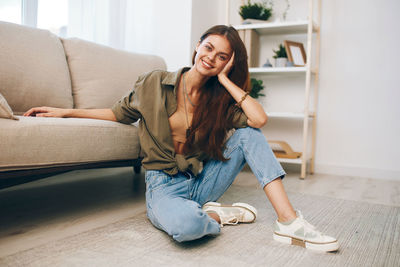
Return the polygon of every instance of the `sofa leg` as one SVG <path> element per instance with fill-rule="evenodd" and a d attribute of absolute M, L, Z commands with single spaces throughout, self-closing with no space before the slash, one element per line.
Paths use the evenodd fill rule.
<path fill-rule="evenodd" d="M 133 166 L 134 172 L 134 173 L 139 174 L 141 171 L 141 165 L 137 165 L 139 166 Z"/>

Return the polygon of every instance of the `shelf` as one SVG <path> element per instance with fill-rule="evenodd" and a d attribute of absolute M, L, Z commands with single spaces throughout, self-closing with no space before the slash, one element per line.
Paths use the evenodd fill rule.
<path fill-rule="evenodd" d="M 278 161 L 282 163 L 288 163 L 301 164 L 302 162 L 301 157 L 296 159 L 281 158 L 277 158 Z"/>
<path fill-rule="evenodd" d="M 288 142 L 297 137 L 302 137 L 302 144 L 296 148 L 306 151 L 302 157 L 296 159 L 278 158 L 279 162 L 283 163 L 300 165 L 300 178 L 305 179 L 308 165 L 309 165 L 310 174 L 314 172 L 316 129 L 317 94 L 319 78 L 320 46 L 320 18 L 321 0 L 308 1 L 308 10 L 307 15 L 300 20 L 286 21 L 279 21 L 277 20 L 272 22 L 249 19 L 250 24 L 232 25 L 238 32 L 246 48 L 248 55 L 248 61 L 250 76 L 259 79 L 272 79 L 273 86 L 283 83 L 290 86 L 285 92 L 269 95 L 277 99 L 267 100 L 260 98 L 260 102 L 269 119 L 277 122 L 274 126 L 281 127 L 280 123 L 302 124 L 302 132 L 298 131 L 281 136 L 286 136 Z M 262 67 L 265 62 L 259 62 L 263 56 L 260 52 L 272 45 L 275 46 L 276 42 L 293 38 L 296 40 L 295 36 L 301 37 L 305 46 L 307 53 L 307 59 L 314 59 L 303 66 L 281 67 Z M 285 96 L 290 98 L 290 102 L 285 105 L 277 106 L 268 105 L 268 101 L 285 101 Z M 229 24 L 229 15 L 232 11 L 229 4 L 227 4 L 227 24 Z M 301 88 L 304 88 L 304 99 L 298 99 L 303 90 L 298 92 Z M 289 90 L 296 90 L 296 93 L 292 95 Z M 292 102 L 300 105 L 288 105 Z M 297 86 L 304 81 L 304 86 Z M 234 5 L 239 7 L 239 2 Z"/>
<path fill-rule="evenodd" d="M 307 33 L 308 27 L 308 20 L 300 21 L 278 22 L 271 22 L 259 23 L 249 24 L 237 25 L 233 26 L 236 30 L 248 29 L 252 29 L 256 30 L 260 34 L 290 34 Z M 313 32 L 317 32 L 319 29 L 318 25 L 313 21 Z"/>
<path fill-rule="evenodd" d="M 298 165 L 302 164 L 302 159 L 301 157 L 296 159 L 281 158 L 277 158 L 277 160 L 281 163 L 285 163 L 300 164 Z M 307 159 L 307 161 L 310 161 L 310 159 Z"/>
<path fill-rule="evenodd" d="M 268 116 L 268 117 L 273 118 L 287 118 L 300 119 L 304 119 L 304 113 L 286 112 L 266 112 Z M 312 112 L 309 113 L 309 118 L 313 118 L 314 117 L 314 113 Z"/>
<path fill-rule="evenodd" d="M 299 73 L 303 74 L 306 73 L 307 69 L 306 67 L 263 67 L 260 67 L 256 68 L 249 68 L 249 72 L 252 74 L 270 74 L 268 73 L 279 74 L 295 73 Z M 316 71 L 315 70 L 311 70 L 311 74 L 315 74 Z"/>

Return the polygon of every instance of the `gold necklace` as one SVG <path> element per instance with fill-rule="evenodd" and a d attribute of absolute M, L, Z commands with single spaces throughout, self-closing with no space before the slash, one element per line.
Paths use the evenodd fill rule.
<path fill-rule="evenodd" d="M 195 107 L 197 105 L 193 104 L 193 103 L 190 98 L 189 95 L 188 95 L 186 90 L 184 90 L 186 97 L 191 105 L 193 106 L 191 107 Z M 185 89 L 185 86 L 184 87 Z"/>
<path fill-rule="evenodd" d="M 183 76 L 183 86 L 184 92 L 183 94 L 184 98 L 184 102 L 185 114 L 187 126 L 186 133 L 186 138 L 188 138 L 191 132 L 191 127 L 189 125 L 188 115 L 187 110 L 186 101 L 186 97 L 188 97 L 187 93 L 186 91 L 185 78 L 185 74 L 187 73 L 184 73 Z M 190 102 L 190 99 L 188 98 L 189 100 Z M 191 104 L 193 105 L 192 102 Z"/>

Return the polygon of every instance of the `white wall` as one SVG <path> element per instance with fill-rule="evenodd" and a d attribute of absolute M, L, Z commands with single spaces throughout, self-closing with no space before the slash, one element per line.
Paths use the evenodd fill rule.
<path fill-rule="evenodd" d="M 211 27 L 218 24 L 224 24 L 225 22 L 221 16 L 220 17 L 220 12 L 224 12 L 225 5 L 224 1 L 218 0 L 192 0 L 192 14 L 191 37 L 191 52 L 190 56 L 191 56 L 202 34 Z"/>
<path fill-rule="evenodd" d="M 400 10 L 400 1 L 394 0 L 374 1 L 352 0 L 354 1 L 338 0 L 334 1 L 324 1 L 322 11 L 321 34 L 321 64 L 319 110 L 317 138 L 316 166 L 318 172 L 338 173 L 383 178 L 400 179 L 400 164 L 398 164 L 400 147 L 400 103 L 400 76 L 398 71 L 400 62 L 400 54 L 398 50 L 400 39 L 400 24 L 397 15 Z"/>
<path fill-rule="evenodd" d="M 141 49 L 132 49 L 132 51 L 155 54 L 163 57 L 167 64 L 168 70 L 173 71 L 186 65 L 190 62 L 190 37 L 192 13 L 191 12 L 191 1 L 183 0 L 148 0 L 144 1 L 139 1 L 136 5 L 145 6 L 145 9 L 137 9 L 136 12 L 145 12 L 141 14 L 133 14 L 133 18 L 127 18 L 128 24 L 132 29 L 126 28 L 128 33 L 137 33 L 131 38 L 127 37 L 127 47 L 137 48 Z M 137 29 L 136 25 L 141 25 L 143 30 Z M 128 8 L 132 2 L 127 0 Z M 145 20 L 145 26 L 142 26 Z M 135 8 L 135 3 L 132 7 Z"/>
<path fill-rule="evenodd" d="M 400 76 L 398 72 L 400 61 L 400 54 L 398 48 L 400 41 L 400 23 L 396 16 L 400 11 L 400 0 L 369 1 L 357 0 L 336 0 L 334 1 L 322 1 L 320 81 L 317 127 L 316 158 L 316 172 L 387 179 L 400 179 L 400 166 L 397 162 L 400 158 L 400 103 Z M 293 1 L 287 18 L 292 19 L 305 18 L 307 1 Z M 288 135 L 288 139 L 295 138 L 290 125 L 300 128 L 301 124 L 285 121 L 275 123 L 270 120 L 270 128 L 277 126 L 281 129 L 280 136 Z M 239 0 L 231 1 L 231 23 L 239 23 L 235 3 Z M 268 97 L 275 92 L 267 92 L 267 98 L 263 100 L 267 105 L 288 105 L 289 100 L 281 103 L 268 103 Z M 225 16 L 224 4 L 219 4 L 220 11 L 218 20 L 224 22 Z M 274 0 L 277 13 L 282 11 L 283 0 Z M 261 62 L 271 55 L 270 49 L 261 52 Z M 269 78 L 266 82 L 272 85 L 277 82 L 275 78 Z M 296 149 L 301 149 L 299 142 L 294 145 Z M 302 105 L 303 99 L 295 94 Z M 289 82 L 288 86 L 294 86 Z"/>

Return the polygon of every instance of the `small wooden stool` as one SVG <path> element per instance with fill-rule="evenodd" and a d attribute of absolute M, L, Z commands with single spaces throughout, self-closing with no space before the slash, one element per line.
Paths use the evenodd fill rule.
<path fill-rule="evenodd" d="M 295 159 L 301 157 L 302 153 L 293 151 L 289 144 L 284 141 L 270 140 L 268 142 L 271 146 L 272 149 L 274 153 L 277 158 L 284 158 Z"/>

